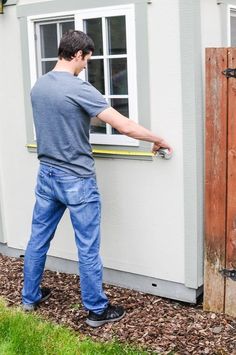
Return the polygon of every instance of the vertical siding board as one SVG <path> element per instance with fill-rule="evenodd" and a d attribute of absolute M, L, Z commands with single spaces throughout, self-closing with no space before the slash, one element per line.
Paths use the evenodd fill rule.
<path fill-rule="evenodd" d="M 229 78 L 228 81 L 228 170 L 227 193 L 227 229 L 226 252 L 226 269 L 236 269 L 236 78 Z M 225 313 L 236 317 L 236 282 L 228 278 L 226 279 L 225 302 Z M 228 68 L 236 68 L 236 48 L 230 48 L 228 51 Z"/>
<path fill-rule="evenodd" d="M 227 80 L 222 72 L 227 66 L 227 48 L 216 49 L 209 47 L 206 51 L 206 134 L 205 147 L 206 151 L 205 156 L 205 251 L 204 274 L 204 309 L 219 312 L 224 312 L 224 279 L 218 271 L 225 267 L 225 244 L 226 222 L 226 170 L 227 164 L 226 159 L 227 137 Z"/>

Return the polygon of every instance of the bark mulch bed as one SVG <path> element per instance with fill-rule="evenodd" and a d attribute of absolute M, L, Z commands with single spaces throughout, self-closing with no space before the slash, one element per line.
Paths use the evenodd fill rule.
<path fill-rule="evenodd" d="M 100 328 L 93 329 L 87 326 L 84 322 L 87 313 L 82 308 L 79 289 L 79 277 L 75 275 L 45 271 L 43 284 L 52 288 L 53 293 L 49 300 L 38 308 L 37 313 L 45 318 L 70 327 L 82 335 L 88 336 L 97 341 L 109 341 L 113 339 L 143 347 L 153 354 L 168 354 L 171 350 L 178 355 L 192 354 L 229 355 L 236 355 L 236 319 L 222 314 L 216 314 L 203 311 L 201 302 L 196 305 L 190 305 L 179 302 L 118 287 L 105 285 L 105 290 L 111 302 L 122 304 L 127 310 L 126 316 L 119 322 L 105 325 Z M 23 260 L 4 256 L 0 254 L 0 295 L 7 300 L 9 306 L 16 306 L 21 304 L 22 273 Z"/>

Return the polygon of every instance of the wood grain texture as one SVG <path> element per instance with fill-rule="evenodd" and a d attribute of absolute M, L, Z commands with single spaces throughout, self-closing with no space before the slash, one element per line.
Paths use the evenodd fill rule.
<path fill-rule="evenodd" d="M 226 269 L 236 269 L 236 78 L 229 78 L 228 81 L 228 165 L 227 188 L 227 227 L 226 250 Z M 226 279 L 225 298 L 225 313 L 236 317 L 236 282 L 228 278 Z M 236 48 L 229 48 L 228 53 L 228 68 L 236 68 Z"/>
<path fill-rule="evenodd" d="M 227 48 L 222 48 L 218 49 L 209 47 L 206 51 L 206 119 L 205 152 L 205 251 L 204 274 L 204 309 L 216 312 L 224 312 L 224 306 L 225 280 L 218 271 L 225 267 L 225 249 L 226 227 L 226 175 L 227 161 L 226 157 L 227 139 L 227 79 L 222 75 L 222 71 L 227 68 Z"/>

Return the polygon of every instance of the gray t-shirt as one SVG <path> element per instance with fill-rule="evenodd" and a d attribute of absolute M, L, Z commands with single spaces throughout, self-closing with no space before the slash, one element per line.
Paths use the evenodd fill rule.
<path fill-rule="evenodd" d="M 68 72 L 51 71 L 38 79 L 31 92 L 31 97 L 35 127 L 36 131 L 38 158 L 43 163 L 53 165 L 60 168 L 69 170 L 79 176 L 86 177 L 95 175 L 94 162 L 91 146 L 89 142 L 89 131 L 91 118 L 96 116 L 109 106 L 101 93 L 90 84 L 74 76 Z"/>

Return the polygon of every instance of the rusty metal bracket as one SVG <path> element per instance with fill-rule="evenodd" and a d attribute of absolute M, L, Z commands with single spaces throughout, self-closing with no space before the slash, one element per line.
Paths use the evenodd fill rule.
<path fill-rule="evenodd" d="M 4 12 L 3 5 L 5 5 L 7 1 L 8 0 L 0 0 L 0 14 L 3 14 Z"/>
<path fill-rule="evenodd" d="M 222 70 L 222 74 L 226 76 L 226 78 L 236 78 L 236 68 L 229 68 L 225 69 L 223 72 Z"/>
<path fill-rule="evenodd" d="M 230 269 L 232 270 L 227 269 L 223 269 L 219 271 L 223 277 L 231 278 L 234 281 L 236 281 L 236 269 Z"/>

